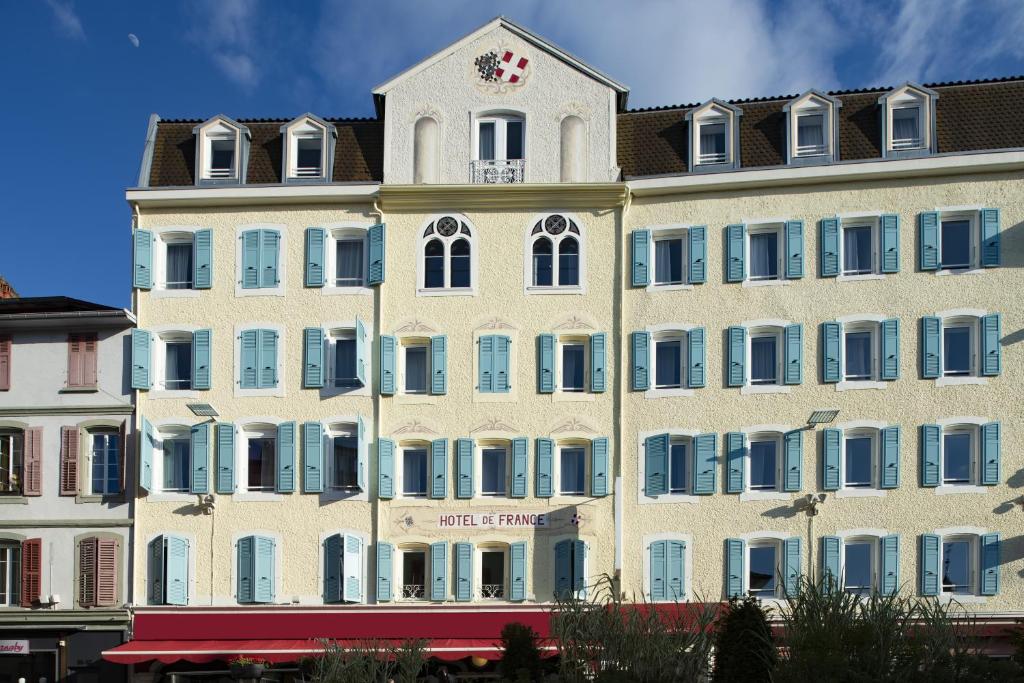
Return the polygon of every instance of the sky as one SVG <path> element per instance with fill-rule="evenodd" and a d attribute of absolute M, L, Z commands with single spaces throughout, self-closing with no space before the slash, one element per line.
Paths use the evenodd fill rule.
<path fill-rule="evenodd" d="M 1017 0 L 722 0 L 695 2 L 680 0 L 520 0 L 514 3 L 485 0 L 335 0 L 291 2 L 264 0 L 123 1 L 111 0 L 0 0 L 0 126 L 7 131 L 0 158 L 0 272 L 22 296 L 64 295 L 116 306 L 130 305 L 130 213 L 123 190 L 136 185 L 149 116 L 205 118 L 220 112 L 233 117 L 292 117 L 310 110 L 322 116 L 374 116 L 370 89 L 502 13 L 630 87 L 629 106 L 640 107 L 798 93 L 812 87 L 825 90 L 1024 75 L 1024 2 Z"/>

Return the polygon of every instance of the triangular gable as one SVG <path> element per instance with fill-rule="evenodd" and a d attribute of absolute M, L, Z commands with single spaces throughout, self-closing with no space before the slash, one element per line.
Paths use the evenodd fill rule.
<path fill-rule="evenodd" d="M 207 128 L 217 123 L 221 123 L 234 129 L 239 132 L 244 134 L 247 138 L 251 138 L 251 134 L 248 127 L 222 114 L 218 114 L 210 118 L 194 127 L 193 133 L 197 134 L 202 130 Z"/>
<path fill-rule="evenodd" d="M 280 132 L 283 134 L 298 124 L 306 120 L 310 120 L 323 128 L 329 135 L 337 136 L 336 127 L 332 124 L 326 121 L 320 117 L 310 112 L 307 112 L 299 116 L 284 124 L 280 128 Z"/>
<path fill-rule="evenodd" d="M 685 120 L 690 121 L 695 117 L 700 115 L 706 110 L 716 106 L 726 110 L 737 116 L 742 115 L 742 109 L 736 106 L 717 98 L 713 98 L 687 112 L 685 116 Z"/>
<path fill-rule="evenodd" d="M 783 108 L 783 112 L 788 112 L 793 108 L 809 98 L 815 98 L 831 104 L 834 109 L 838 109 L 842 107 L 842 102 L 837 98 L 822 92 L 816 89 L 809 89 L 788 102 Z"/>
<path fill-rule="evenodd" d="M 906 90 L 914 91 L 924 99 L 937 99 L 939 95 L 937 91 L 931 89 L 912 82 L 908 81 L 890 90 L 878 98 L 878 104 L 885 104 L 888 99 Z"/>

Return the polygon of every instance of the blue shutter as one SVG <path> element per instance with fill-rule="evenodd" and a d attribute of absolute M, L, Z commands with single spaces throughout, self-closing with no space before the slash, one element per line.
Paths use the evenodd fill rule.
<path fill-rule="evenodd" d="M 715 493 L 716 487 L 716 472 L 717 434 L 710 433 L 697 435 L 693 440 L 693 469 L 692 490 L 694 495 L 710 495 Z"/>
<path fill-rule="evenodd" d="M 362 565 L 363 542 L 360 537 L 347 533 L 343 538 L 343 561 L 342 565 L 343 573 L 343 592 L 342 596 L 345 602 L 355 603 L 361 601 L 363 596 L 362 583 L 363 578 Z"/>
<path fill-rule="evenodd" d="M 380 393 L 383 395 L 393 395 L 396 390 L 396 337 L 388 335 L 380 335 Z"/>
<path fill-rule="evenodd" d="M 706 382 L 705 371 L 705 331 L 703 327 L 690 329 L 687 334 L 688 354 L 687 387 L 692 389 L 704 387 Z"/>
<path fill-rule="evenodd" d="M 165 571 L 164 578 L 165 604 L 183 606 L 188 604 L 189 568 L 189 541 L 184 538 L 172 535 L 165 535 L 162 540 L 165 556 Z"/>
<path fill-rule="evenodd" d="M 479 338 L 478 363 L 478 391 L 482 393 L 492 393 L 495 391 L 494 386 L 494 359 L 495 335 L 484 335 Z"/>
<path fill-rule="evenodd" d="M 982 462 L 982 467 L 980 483 L 984 485 L 998 485 L 1001 479 L 1000 436 L 1001 427 L 999 422 L 990 422 L 981 426 L 980 431 Z"/>
<path fill-rule="evenodd" d="M 940 266 L 939 259 L 939 212 L 923 212 L 918 215 L 919 235 L 919 268 L 923 271 L 937 270 Z"/>
<path fill-rule="evenodd" d="M 838 383 L 842 378 L 841 348 L 842 340 L 842 324 L 837 322 L 826 322 L 821 325 L 822 333 L 822 378 L 825 383 Z"/>
<path fill-rule="evenodd" d="M 885 489 L 894 489 L 899 487 L 900 483 L 900 426 L 891 426 L 880 430 L 881 448 L 881 465 L 880 488 Z"/>
<path fill-rule="evenodd" d="M 378 465 L 378 497 L 381 499 L 390 499 L 394 497 L 395 445 L 392 440 L 383 438 L 377 438 Z"/>
<path fill-rule="evenodd" d="M 839 247 L 841 224 L 841 219 L 837 217 L 821 219 L 819 226 L 819 261 L 820 273 L 822 277 L 835 277 L 840 273 L 839 261 Z"/>
<path fill-rule="evenodd" d="M 369 344 L 367 331 L 361 319 L 357 317 L 355 323 L 356 357 L 356 379 L 363 387 L 367 386 L 368 382 L 367 368 L 370 358 L 371 349 Z"/>
<path fill-rule="evenodd" d="M 920 580 L 919 591 L 922 596 L 939 596 L 941 587 L 940 582 L 939 569 L 940 537 L 934 534 L 921 534 L 920 539 Z"/>
<path fill-rule="evenodd" d="M 890 381 L 898 379 L 900 374 L 899 343 L 899 319 L 885 319 L 880 324 L 881 346 L 881 359 L 880 378 L 885 381 Z"/>
<path fill-rule="evenodd" d="M 166 536 L 158 536 L 148 543 L 148 599 L 150 604 L 166 604 L 166 573 L 165 552 Z"/>
<path fill-rule="evenodd" d="M 258 385 L 259 368 L 258 363 L 258 345 L 259 337 L 258 330 L 243 330 L 240 336 L 240 389 L 255 389 Z"/>
<path fill-rule="evenodd" d="M 195 231 L 193 249 L 193 288 L 198 289 L 208 289 L 212 287 L 213 270 L 212 239 L 212 230 L 208 229 Z"/>
<path fill-rule="evenodd" d="M 211 388 L 211 352 L 212 332 L 208 329 L 204 329 L 193 332 L 193 355 L 192 378 L 192 388 L 198 390 L 207 390 Z"/>
<path fill-rule="evenodd" d="M 494 343 L 494 361 L 493 365 L 494 373 L 494 393 L 508 393 L 510 390 L 510 354 L 511 340 L 508 336 L 496 335 Z"/>
<path fill-rule="evenodd" d="M 323 546 L 324 552 L 324 601 L 328 603 L 336 603 L 342 600 L 342 576 L 343 536 L 339 534 L 334 534 L 325 539 Z"/>
<path fill-rule="evenodd" d="M 725 543 L 726 563 L 726 598 L 737 597 L 742 597 L 745 568 L 745 542 L 740 539 L 726 539 Z"/>
<path fill-rule="evenodd" d="M 572 540 L 563 540 L 555 544 L 555 596 L 560 599 L 565 599 L 570 597 L 572 585 Z"/>
<path fill-rule="evenodd" d="M 801 575 L 801 539 L 798 537 L 791 537 L 783 540 L 783 545 L 784 569 L 783 573 L 785 594 L 789 596 L 795 596 L 798 591 L 799 582 Z"/>
<path fill-rule="evenodd" d="M 431 444 L 431 451 L 430 474 L 431 480 L 430 497 L 434 499 L 442 499 L 446 497 L 447 493 L 447 474 L 448 470 L 447 457 L 449 443 L 447 438 L 434 439 Z"/>
<path fill-rule="evenodd" d="M 1001 351 L 1000 347 L 1001 327 L 1001 316 L 997 314 L 990 314 L 981 317 L 980 321 L 981 335 L 981 351 L 982 355 L 980 371 L 983 376 L 996 376 L 1000 374 L 1001 368 Z"/>
<path fill-rule="evenodd" d="M 802 323 L 786 325 L 784 332 L 785 362 L 784 375 L 784 383 L 788 385 L 798 385 L 802 383 Z"/>
<path fill-rule="evenodd" d="M 980 564 L 981 576 L 979 593 L 984 596 L 993 596 L 999 594 L 1000 584 L 1000 535 L 995 533 L 981 535 L 979 540 L 980 548 Z"/>
<path fill-rule="evenodd" d="M 689 264 L 688 277 L 689 284 L 703 284 L 706 280 L 707 249 L 706 244 L 706 226 L 691 226 L 688 230 Z"/>
<path fill-rule="evenodd" d="M 510 544 L 510 563 L 511 573 L 510 588 L 510 601 L 522 601 L 526 599 L 526 564 L 527 560 L 526 553 L 526 541 L 515 542 Z"/>
<path fill-rule="evenodd" d="M 537 438 L 535 442 L 536 462 L 536 471 L 535 494 L 537 498 L 550 498 L 553 494 L 553 476 L 554 442 L 548 438 Z"/>
<path fill-rule="evenodd" d="M 443 395 L 447 393 L 447 337 L 444 335 L 431 336 L 430 342 L 431 364 L 431 382 L 430 393 L 434 395 Z"/>
<path fill-rule="evenodd" d="M 885 273 L 898 273 L 900 269 L 900 242 L 899 235 L 900 229 L 899 218 L 898 214 L 882 214 L 879 219 L 880 223 L 880 272 Z"/>
<path fill-rule="evenodd" d="M 324 330 L 320 328 L 311 328 L 304 329 L 304 361 L 303 388 L 322 388 L 325 382 L 324 361 L 325 357 L 324 348 Z"/>
<path fill-rule="evenodd" d="M 207 494 L 209 490 L 209 463 L 210 441 L 210 423 L 203 423 L 193 426 L 190 431 L 191 467 L 191 479 L 190 492 L 194 494 Z"/>
<path fill-rule="evenodd" d="M 516 498 L 526 498 L 528 487 L 528 443 L 525 437 L 513 438 L 511 443 L 512 457 L 512 470 L 511 497 Z"/>
<path fill-rule="evenodd" d="M 838 590 L 842 589 L 842 576 L 840 565 L 841 538 L 834 536 L 825 536 L 821 538 L 822 546 L 822 562 L 823 580 L 825 588 L 829 590 Z"/>
<path fill-rule="evenodd" d="M 151 289 L 153 285 L 153 250 L 154 238 L 151 231 L 136 229 L 133 238 L 133 287 L 141 289 Z"/>
<path fill-rule="evenodd" d="M 635 332 L 631 333 L 632 359 L 633 368 L 631 386 L 634 391 L 644 391 L 650 389 L 650 349 L 651 335 L 647 332 Z"/>
<path fill-rule="evenodd" d="M 447 546 L 445 542 L 437 542 L 430 545 L 430 560 L 431 564 L 430 585 L 430 599 L 434 601 L 444 601 L 448 599 L 447 582 Z"/>
<path fill-rule="evenodd" d="M 746 379 L 745 367 L 746 345 L 746 328 L 739 326 L 731 326 L 727 328 L 728 346 L 728 386 L 733 387 L 744 386 Z"/>
<path fill-rule="evenodd" d="M 835 491 L 840 488 L 841 476 L 841 449 L 842 431 L 834 428 L 827 428 L 822 430 L 823 456 L 822 487 L 825 491 Z"/>
<path fill-rule="evenodd" d="M 675 601 L 682 601 L 685 597 L 685 552 L 686 544 L 682 541 L 668 541 L 666 545 L 667 554 L 666 561 L 667 591 L 667 599 Z"/>
<path fill-rule="evenodd" d="M 273 288 L 279 284 L 279 260 L 280 232 L 275 230 L 261 230 L 260 282 L 260 288 Z"/>
<path fill-rule="evenodd" d="M 306 229 L 306 257 L 304 279 L 305 287 L 324 287 L 326 280 L 326 230 L 318 227 L 311 227 Z"/>
<path fill-rule="evenodd" d="M 460 542 L 454 544 L 454 550 L 456 570 L 455 575 L 455 597 L 456 601 L 465 602 L 472 600 L 472 562 L 473 548 L 472 543 Z"/>
<path fill-rule="evenodd" d="M 740 282 L 744 280 L 746 271 L 745 266 L 746 237 L 744 224 L 733 224 L 727 226 L 726 231 L 727 248 L 726 257 L 726 282 Z"/>
<path fill-rule="evenodd" d="M 667 594 L 667 541 L 657 541 L 651 543 L 649 547 L 650 582 L 650 601 L 665 601 Z"/>
<path fill-rule="evenodd" d="M 255 537 L 249 536 L 237 540 L 237 583 L 236 596 L 237 602 L 245 604 L 255 602 Z"/>
<path fill-rule="evenodd" d="M 366 436 L 366 431 L 365 424 L 361 416 L 357 415 L 356 423 L 357 427 L 357 485 L 360 491 L 367 492 L 367 468 L 366 455 L 368 452 L 368 442 Z"/>
<path fill-rule="evenodd" d="M 153 486 L 152 479 L 152 465 L 155 437 L 151 423 L 145 417 L 141 417 L 141 422 L 140 445 L 140 465 L 139 480 L 140 486 L 148 491 L 152 491 Z"/>
<path fill-rule="evenodd" d="M 785 223 L 785 243 L 786 247 L 785 264 L 785 278 L 790 279 L 798 279 L 804 277 L 804 224 L 802 220 L 790 220 Z"/>
<path fill-rule="evenodd" d="M 584 541 L 580 540 L 574 540 L 572 544 L 573 561 L 572 566 L 572 589 L 577 596 L 581 597 L 585 597 L 586 589 L 586 545 Z"/>
<path fill-rule="evenodd" d="M 376 594 L 376 598 L 378 602 L 386 602 L 392 600 L 392 568 L 393 546 L 389 543 L 378 541 L 376 545 L 376 567 L 377 571 Z"/>
<path fill-rule="evenodd" d="M 590 364 L 591 368 L 590 387 L 591 392 L 600 393 L 606 391 L 606 356 L 607 338 L 605 333 L 595 333 L 590 335 Z"/>
<path fill-rule="evenodd" d="M 458 498 L 472 498 L 474 494 L 474 478 L 473 474 L 474 456 L 474 444 L 472 439 L 464 438 L 456 439 L 457 479 L 457 487 L 456 494 Z"/>
<path fill-rule="evenodd" d="M 304 493 L 320 493 L 324 492 L 323 477 L 323 426 L 318 422 L 305 422 L 302 426 L 303 487 Z"/>
<path fill-rule="evenodd" d="M 591 496 L 598 497 L 606 496 L 609 491 L 609 439 L 605 437 L 599 437 L 591 440 Z"/>
<path fill-rule="evenodd" d="M 275 388 L 278 383 L 277 370 L 278 336 L 276 331 L 268 329 L 259 330 L 259 365 L 258 388 Z"/>
<path fill-rule="evenodd" d="M 132 363 L 131 388 L 136 389 L 147 390 L 151 388 L 152 384 L 150 371 L 151 363 L 151 354 L 152 336 L 148 331 L 140 329 L 133 329 L 131 334 L 132 344 Z"/>
<path fill-rule="evenodd" d="M 272 603 L 275 599 L 275 541 L 271 538 L 256 536 L 254 540 L 255 544 L 254 601 L 258 603 Z"/>
<path fill-rule="evenodd" d="M 742 493 L 745 485 L 746 453 L 746 436 L 740 432 L 728 432 L 725 439 L 727 474 L 726 483 L 726 493 Z"/>
<path fill-rule="evenodd" d="M 382 222 L 367 229 L 368 241 L 368 271 L 367 284 L 372 285 L 382 284 L 385 279 L 385 226 Z"/>
<path fill-rule="evenodd" d="M 926 316 L 921 318 L 921 370 L 922 378 L 929 379 L 938 378 L 941 374 L 941 321 L 938 317 Z"/>
<path fill-rule="evenodd" d="M 646 437 L 645 442 L 645 495 L 650 497 L 668 493 L 668 462 L 671 436 L 667 433 Z"/>
<path fill-rule="evenodd" d="M 243 289 L 255 289 L 260 287 L 260 257 L 261 253 L 260 242 L 260 230 L 250 230 L 242 233 L 241 239 L 242 245 L 241 284 Z"/>
<path fill-rule="evenodd" d="M 545 333 L 538 336 L 538 352 L 539 356 L 538 375 L 538 393 L 553 393 L 555 389 L 555 335 Z M 483 343 L 481 339 L 481 365 L 483 362 Z"/>
<path fill-rule="evenodd" d="M 632 254 L 633 258 L 632 273 L 632 287 L 647 287 L 650 283 L 650 270 L 649 263 L 651 234 L 649 230 L 632 230 Z"/>
<path fill-rule="evenodd" d="M 278 425 L 277 431 L 276 454 L 277 466 L 276 493 L 292 493 L 295 489 L 295 446 L 296 422 L 286 422 Z"/>
<path fill-rule="evenodd" d="M 1000 210 L 996 208 L 988 208 L 980 210 L 981 235 L 981 253 L 980 266 L 985 267 L 997 267 L 1001 264 L 1000 243 Z"/>
<path fill-rule="evenodd" d="M 790 492 L 800 491 L 802 487 L 802 464 L 803 430 L 793 430 L 784 434 L 784 462 L 783 491 Z"/>
<path fill-rule="evenodd" d="M 235 433 L 233 424 L 227 423 L 221 423 L 216 426 L 217 447 L 216 493 L 229 494 L 233 493 L 235 488 L 234 477 L 234 457 Z"/>
<path fill-rule="evenodd" d="M 888 535 L 880 538 L 881 570 L 880 592 L 884 595 L 895 595 L 899 588 L 899 535 Z"/>
<path fill-rule="evenodd" d="M 939 454 L 940 446 L 941 428 L 937 425 L 922 425 L 920 429 L 920 471 L 921 487 L 937 487 L 940 482 Z"/>

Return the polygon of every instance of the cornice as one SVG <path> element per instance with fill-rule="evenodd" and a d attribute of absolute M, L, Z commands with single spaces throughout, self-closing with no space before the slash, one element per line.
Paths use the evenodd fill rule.
<path fill-rule="evenodd" d="M 555 206 L 561 209 L 599 210 L 617 208 L 625 203 L 627 195 L 626 183 L 551 183 L 545 184 L 388 185 L 381 185 L 379 194 L 381 207 L 386 212 L 395 212 L 425 210 L 445 210 L 455 206 L 461 210 L 484 209 L 548 209 Z"/>

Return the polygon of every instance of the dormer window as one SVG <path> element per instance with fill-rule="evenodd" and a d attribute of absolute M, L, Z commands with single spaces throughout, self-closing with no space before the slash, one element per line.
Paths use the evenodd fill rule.
<path fill-rule="evenodd" d="M 196 156 L 197 172 L 197 184 L 239 184 L 244 182 L 246 171 L 248 146 L 250 135 L 248 128 L 224 116 L 217 116 L 197 126 L 192 130 L 196 136 L 197 152 Z"/>
<path fill-rule="evenodd" d="M 726 121 L 710 120 L 700 124 L 700 145 L 699 164 L 715 164 L 727 162 L 726 133 Z"/>
<path fill-rule="evenodd" d="M 329 182 L 332 176 L 334 149 L 336 131 L 334 126 L 314 115 L 307 113 L 281 126 L 283 150 L 283 182 Z"/>
<path fill-rule="evenodd" d="M 883 136 L 882 145 L 884 158 L 900 158 L 920 156 L 938 151 L 934 134 L 935 112 L 935 105 L 938 95 L 935 91 L 908 83 L 893 90 L 879 98 L 881 112 Z"/>
<path fill-rule="evenodd" d="M 798 116 L 797 138 L 797 156 L 816 156 L 824 154 L 828 149 L 824 141 L 824 115 L 820 113 L 809 113 Z"/>
<path fill-rule="evenodd" d="M 322 175 L 322 138 L 318 136 L 301 136 L 296 140 L 297 152 L 296 177 L 318 177 Z"/>
<path fill-rule="evenodd" d="M 215 179 L 224 179 L 236 177 L 236 142 L 235 135 L 230 133 L 224 134 L 209 135 L 209 160 L 208 177 Z"/>
<path fill-rule="evenodd" d="M 790 164 L 810 164 L 827 163 L 837 159 L 838 136 L 836 134 L 837 113 L 842 103 L 837 99 L 814 90 L 810 90 L 785 105 L 784 109 L 787 119 L 787 157 Z"/>
<path fill-rule="evenodd" d="M 921 108 L 916 105 L 912 105 L 892 109 L 892 146 L 893 150 L 917 149 L 921 147 L 923 141 L 920 122 Z"/>
<path fill-rule="evenodd" d="M 739 108 L 719 100 L 714 99 L 687 113 L 686 118 L 690 125 L 690 172 L 729 170 L 739 167 L 738 132 L 739 118 L 742 112 Z"/>

